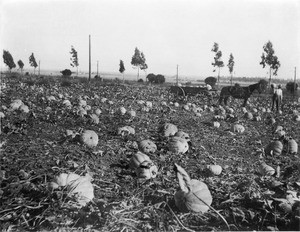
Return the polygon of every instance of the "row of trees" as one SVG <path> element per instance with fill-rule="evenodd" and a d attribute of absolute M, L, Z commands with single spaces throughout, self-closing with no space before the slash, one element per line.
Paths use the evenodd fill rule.
<path fill-rule="evenodd" d="M 273 44 L 269 40 L 263 47 L 263 52 L 261 58 L 261 62 L 259 63 L 264 69 L 267 65 L 269 68 L 269 82 L 270 84 L 272 78 L 272 74 L 276 76 L 278 70 L 280 66 L 280 63 L 277 56 L 276 57 L 275 52 L 273 48 Z M 214 63 L 213 61 L 212 64 L 214 68 L 218 68 L 218 78 L 217 80 L 219 84 L 220 74 L 220 70 L 223 66 L 224 68 L 224 63 L 222 60 L 222 53 L 219 47 L 218 43 L 214 43 L 213 48 L 210 50 L 215 53 L 214 59 Z M 232 54 L 231 52 L 229 59 L 227 66 L 228 66 L 230 74 L 231 74 L 231 84 L 232 82 L 232 75 L 234 67 L 235 62 Z M 212 71 L 214 72 L 217 70 L 215 69 Z"/>
<path fill-rule="evenodd" d="M 16 67 L 16 65 L 12 56 L 9 51 L 5 50 L 3 50 L 3 60 L 4 62 L 8 67 L 10 71 L 14 68 Z M 39 66 L 38 65 L 34 56 L 34 53 L 32 53 L 29 58 L 29 62 L 30 66 L 34 67 L 34 71 L 35 73 L 35 69 Z M 22 60 L 21 60 L 20 59 L 17 63 L 22 73 L 24 66 L 24 64 Z"/>
<path fill-rule="evenodd" d="M 277 57 L 273 48 L 273 44 L 269 41 L 263 46 L 263 52 L 261 57 L 261 61 L 259 64 L 263 66 L 264 69 L 267 65 L 269 68 L 269 82 L 271 81 L 272 75 L 277 75 L 277 72 L 280 66 L 280 63 Z M 137 79 L 139 79 L 139 70 L 144 70 L 145 71 L 148 67 L 144 53 L 142 52 L 136 47 L 133 55 L 131 61 L 132 66 L 138 69 L 137 75 Z M 214 68 L 213 73 L 218 69 L 218 84 L 220 77 L 220 71 L 223 66 L 224 68 L 224 63 L 222 60 L 222 52 L 219 48 L 219 44 L 215 42 L 212 47 L 211 51 L 215 53 L 214 57 L 214 61 L 211 63 Z M 16 67 L 12 56 L 9 51 L 3 50 L 3 58 L 4 62 L 8 67 L 11 72 L 11 69 Z M 71 62 L 70 65 L 77 68 L 77 76 L 78 74 L 78 68 L 79 64 L 78 59 L 78 53 L 72 45 L 70 50 L 71 58 L 70 57 Z M 234 68 L 235 63 L 233 54 L 231 52 L 227 66 L 231 75 L 231 83 L 232 81 L 232 76 Z M 33 52 L 29 58 L 29 62 L 30 66 L 34 67 L 34 73 L 38 65 L 36 61 Z M 125 70 L 125 68 L 123 60 L 120 60 L 119 68 L 119 72 L 123 74 Z M 22 73 L 24 65 L 23 61 L 21 59 L 17 62 Z"/>

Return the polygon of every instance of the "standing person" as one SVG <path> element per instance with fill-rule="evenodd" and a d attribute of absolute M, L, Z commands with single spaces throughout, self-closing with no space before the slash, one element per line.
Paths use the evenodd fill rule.
<path fill-rule="evenodd" d="M 281 85 L 278 85 L 278 87 L 275 86 L 277 85 L 271 84 L 272 92 L 273 93 L 272 100 L 272 112 L 274 109 L 274 105 L 276 102 L 276 109 L 278 113 L 279 110 L 279 105 L 282 105 L 283 93 L 281 87 Z"/>

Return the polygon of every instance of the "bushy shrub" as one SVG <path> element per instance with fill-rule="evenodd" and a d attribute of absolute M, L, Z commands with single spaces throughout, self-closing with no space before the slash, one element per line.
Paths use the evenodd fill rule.
<path fill-rule="evenodd" d="M 143 83 L 145 81 L 143 79 L 139 79 L 138 82 Z"/>
<path fill-rule="evenodd" d="M 59 73 L 62 73 L 63 77 L 70 77 L 72 74 L 71 70 L 67 69 L 64 70 Z"/>
<path fill-rule="evenodd" d="M 286 85 L 287 92 L 288 91 L 292 93 L 294 93 L 295 90 L 296 92 L 298 88 L 298 84 L 293 82 L 288 82 Z"/>
<path fill-rule="evenodd" d="M 156 75 L 152 73 L 151 73 L 149 74 L 148 74 L 146 78 L 150 83 L 154 83 L 158 84 L 163 83 L 165 82 L 165 78 L 164 76 L 160 74 Z"/>
<path fill-rule="evenodd" d="M 217 78 L 211 76 L 209 77 L 208 77 L 205 79 L 205 83 L 208 84 L 209 84 L 213 89 L 217 81 Z"/>
<path fill-rule="evenodd" d="M 26 71 L 25 76 L 29 76 L 29 72 L 27 72 Z"/>

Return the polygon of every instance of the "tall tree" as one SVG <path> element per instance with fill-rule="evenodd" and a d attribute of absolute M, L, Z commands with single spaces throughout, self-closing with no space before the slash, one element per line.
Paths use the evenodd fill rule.
<path fill-rule="evenodd" d="M 212 63 L 213 67 L 217 67 L 219 69 L 218 72 L 218 83 L 219 85 L 220 73 L 220 68 L 223 67 L 224 67 L 224 63 L 221 59 L 222 57 L 222 53 L 219 49 L 219 47 L 218 43 L 214 43 L 213 48 L 210 50 L 215 53 L 214 62 Z M 215 72 L 215 68 L 213 71 Z"/>
<path fill-rule="evenodd" d="M 273 48 L 273 44 L 269 41 L 263 46 L 263 53 L 262 53 L 260 65 L 262 65 L 264 69 L 265 68 L 267 64 L 269 67 L 269 84 L 270 84 L 272 77 L 272 73 L 273 71 L 273 75 L 277 76 L 277 72 L 280 66 L 280 63 L 277 56 L 276 57 L 275 52 Z"/>
<path fill-rule="evenodd" d="M 19 67 L 21 71 L 21 73 L 22 73 L 24 65 L 23 61 L 21 60 L 20 60 L 17 62 Z"/>
<path fill-rule="evenodd" d="M 9 51 L 3 50 L 3 59 L 4 63 L 8 66 L 10 73 L 11 71 L 11 69 L 16 67 L 16 64 L 15 64 L 12 56 Z"/>
<path fill-rule="evenodd" d="M 140 52 L 138 48 L 136 46 L 134 54 L 132 58 L 131 63 L 132 65 L 138 68 L 137 81 L 139 78 L 139 69 L 144 70 L 148 68 L 144 54 Z"/>
<path fill-rule="evenodd" d="M 119 72 L 122 74 L 123 78 L 123 83 L 124 81 L 124 74 L 125 68 L 124 63 L 121 59 L 120 61 L 119 68 Z"/>
<path fill-rule="evenodd" d="M 234 63 L 234 58 L 231 52 L 229 59 L 227 66 L 228 66 L 231 77 L 231 86 L 232 84 L 232 79 L 233 75 L 232 75 L 235 62 Z"/>
<path fill-rule="evenodd" d="M 71 59 L 70 57 L 71 63 L 69 64 L 73 67 L 76 67 L 77 69 L 77 77 L 78 75 L 78 67 L 79 65 L 78 60 L 78 56 L 77 51 L 73 48 L 75 47 L 71 46 L 71 50 L 70 55 L 71 53 Z"/>
<path fill-rule="evenodd" d="M 33 52 L 29 58 L 29 62 L 30 66 L 34 67 L 34 73 L 35 75 L 35 70 L 37 66 L 38 68 L 38 65 L 35 59 L 34 54 Z"/>

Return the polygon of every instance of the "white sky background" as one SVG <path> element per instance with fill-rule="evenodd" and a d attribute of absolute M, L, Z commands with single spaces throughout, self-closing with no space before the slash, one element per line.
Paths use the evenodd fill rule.
<path fill-rule="evenodd" d="M 24 63 L 25 68 L 29 68 L 29 57 L 33 51 L 37 61 L 41 60 L 41 69 L 50 69 L 61 70 L 68 68 L 73 70 L 70 65 L 70 56 L 71 44 L 77 50 L 80 70 L 88 70 L 88 36 L 91 35 L 92 45 L 92 71 L 96 71 L 96 64 L 99 59 L 99 72 L 118 72 L 120 59 L 124 61 L 126 73 L 137 73 L 130 63 L 136 47 L 144 53 L 148 67 L 147 73 L 170 75 L 175 75 L 178 63 L 180 75 L 206 77 L 214 74 L 212 65 L 214 54 L 211 50 L 213 43 L 217 42 L 222 53 L 225 66 L 221 70 L 221 75 L 229 75 L 227 64 L 231 52 L 235 59 L 234 76 L 266 76 L 268 71 L 259 64 L 264 44 L 270 39 L 281 64 L 278 74 L 278 78 L 293 78 L 294 72 L 294 67 L 300 68 L 300 0 L 144 0 L 40 0 L 1 0 L 1 27 L 0 48 L 10 51 L 16 64 L 20 58 Z M 5 69 L 3 60 L 0 65 Z"/>

